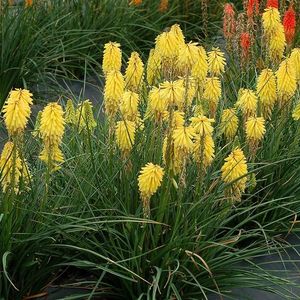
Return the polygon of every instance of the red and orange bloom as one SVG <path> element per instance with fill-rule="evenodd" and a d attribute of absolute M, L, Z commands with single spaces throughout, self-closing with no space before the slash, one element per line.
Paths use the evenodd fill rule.
<path fill-rule="evenodd" d="M 33 5 L 33 0 L 25 0 L 25 7 L 29 7 Z"/>
<path fill-rule="evenodd" d="M 230 39 L 234 34 L 236 29 L 235 14 L 234 8 L 232 4 L 230 3 L 226 3 L 224 6 L 223 28 L 224 37 L 227 39 Z"/>
<path fill-rule="evenodd" d="M 278 9 L 279 7 L 279 5 L 278 0 L 268 0 L 267 3 L 266 8 L 274 8 Z"/>
<path fill-rule="evenodd" d="M 259 0 L 248 0 L 247 10 L 247 14 L 248 18 L 253 18 L 254 15 L 259 15 Z"/>
<path fill-rule="evenodd" d="M 130 3 L 130 5 L 138 6 L 142 4 L 142 0 L 132 0 Z"/>
<path fill-rule="evenodd" d="M 285 12 L 283 22 L 284 30 L 287 43 L 290 44 L 293 42 L 295 34 L 296 24 L 296 14 L 292 4 L 290 5 L 289 9 Z"/>
<path fill-rule="evenodd" d="M 251 46 L 251 37 L 249 33 L 247 32 L 243 32 L 241 35 L 240 40 L 240 44 L 242 51 L 242 58 L 247 59 L 249 55 L 249 51 Z"/>

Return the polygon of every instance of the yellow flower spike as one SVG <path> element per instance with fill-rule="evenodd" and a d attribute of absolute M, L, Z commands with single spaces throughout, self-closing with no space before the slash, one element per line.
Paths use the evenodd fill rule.
<path fill-rule="evenodd" d="M 140 174 L 138 177 L 138 183 L 139 189 L 143 204 L 143 210 L 144 216 L 145 218 L 149 218 L 150 214 L 150 199 L 152 195 L 156 193 L 162 182 L 164 174 L 164 172 L 163 168 L 158 165 L 156 165 L 152 163 L 148 163 L 141 169 Z"/>
<path fill-rule="evenodd" d="M 122 75 L 119 71 L 112 71 L 110 72 L 109 72 L 105 83 L 104 96 L 106 100 L 111 99 L 112 99 L 116 102 L 120 101 L 124 91 L 124 85 L 125 87 L 124 79 Z"/>
<path fill-rule="evenodd" d="M 120 110 L 122 117 L 123 118 L 128 120 L 133 121 L 136 119 L 138 112 L 139 99 L 139 95 L 137 93 L 130 91 L 125 91 L 122 98 L 120 105 Z"/>
<path fill-rule="evenodd" d="M 286 45 L 286 40 L 284 32 L 284 29 L 282 24 L 280 24 L 277 29 L 275 34 L 271 36 L 268 43 L 269 55 L 272 60 L 276 62 L 279 62 L 283 57 Z"/>
<path fill-rule="evenodd" d="M 135 123 L 131 121 L 118 121 L 116 125 L 116 142 L 121 151 L 126 154 L 130 152 L 134 144 L 135 136 Z"/>
<path fill-rule="evenodd" d="M 191 43 L 184 44 L 179 48 L 179 52 L 178 56 L 177 63 L 180 69 L 182 69 L 186 74 L 186 71 L 190 71 L 196 62 L 198 57 L 198 48 L 197 43 L 195 43 L 189 42 Z"/>
<path fill-rule="evenodd" d="M 211 165 L 215 156 L 215 145 L 212 137 L 209 135 L 202 136 L 202 137 L 198 135 L 195 139 L 193 154 L 193 157 L 196 162 L 201 165 L 202 164 L 205 169 Z"/>
<path fill-rule="evenodd" d="M 296 81 L 297 79 L 299 85 L 300 81 L 300 48 L 294 48 L 291 53 L 290 58 L 290 60 L 292 64 L 295 68 L 296 74 Z"/>
<path fill-rule="evenodd" d="M 51 102 L 46 106 L 42 112 L 40 130 L 41 136 L 45 143 L 50 144 L 59 144 L 61 143 L 64 132 L 64 127 L 65 123 L 63 115 L 63 110 L 61 106 L 55 102 Z"/>
<path fill-rule="evenodd" d="M 92 104 L 90 100 L 86 100 L 80 103 L 79 103 L 78 107 L 76 111 L 76 124 L 79 128 L 79 132 L 83 131 L 88 132 L 88 131 L 93 132 L 94 129 L 97 125 L 96 121 L 95 121 L 93 112 L 93 108 Z"/>
<path fill-rule="evenodd" d="M 191 125 L 195 130 L 195 132 L 201 136 L 212 135 L 214 129 L 213 128 L 211 124 L 215 122 L 215 120 L 214 119 L 210 119 L 205 116 L 196 116 L 198 117 L 193 117 L 189 120 L 191 121 Z"/>
<path fill-rule="evenodd" d="M 66 104 L 65 113 L 65 122 L 68 124 L 76 124 L 76 117 L 75 108 L 72 100 L 70 99 L 68 99 Z"/>
<path fill-rule="evenodd" d="M 223 133 L 226 138 L 226 139 L 231 140 L 236 136 L 239 124 L 239 120 L 236 114 L 236 110 L 234 108 L 230 108 L 228 109 L 224 109 L 222 113 L 220 126 Z"/>
<path fill-rule="evenodd" d="M 265 126 L 265 121 L 263 117 L 249 117 L 249 118 L 245 124 L 246 134 L 246 136 L 250 151 L 250 158 L 254 158 L 256 154 L 258 147 L 260 141 L 262 140 L 264 136 L 266 131 Z"/>
<path fill-rule="evenodd" d="M 252 141 L 257 142 L 262 140 L 266 131 L 265 126 L 265 121 L 263 117 L 249 117 L 245 125 L 246 129 L 246 136 L 248 141 Z"/>
<path fill-rule="evenodd" d="M 161 65 L 162 61 L 158 51 L 156 50 L 158 49 L 151 49 L 150 52 L 147 64 L 147 70 L 146 75 L 148 84 L 152 86 L 153 85 L 160 79 L 161 71 Z"/>
<path fill-rule="evenodd" d="M 218 48 L 212 48 L 212 51 L 208 52 L 208 62 L 209 72 L 210 72 L 212 76 L 218 76 L 225 72 L 226 61 L 224 55 L 224 53 Z"/>
<path fill-rule="evenodd" d="M 235 105 L 237 107 L 241 110 L 243 114 L 245 119 L 246 119 L 250 116 L 252 116 L 256 115 L 256 114 L 258 99 L 254 91 L 249 89 L 241 89 L 239 92 L 239 98 Z"/>
<path fill-rule="evenodd" d="M 13 143 L 14 142 L 7 142 L 4 146 L 3 150 L 0 157 L 0 165 L 1 183 L 3 191 L 6 192 L 9 188 L 13 188 L 12 192 L 18 193 L 19 189 L 19 184 L 22 173 L 22 162 L 19 155 L 18 151 Z"/>
<path fill-rule="evenodd" d="M 16 89 L 11 91 L 3 107 L 4 119 L 5 124 L 8 131 L 9 135 L 13 135 L 21 133 L 24 131 L 31 113 L 32 98 L 32 94 L 28 90 L 22 89 Z"/>
<path fill-rule="evenodd" d="M 153 87 L 150 91 L 148 97 L 148 102 L 146 114 L 146 118 L 149 117 L 154 117 L 157 123 L 158 122 L 162 121 L 164 114 L 168 107 L 168 103 L 166 98 L 161 97 L 160 89 L 156 87 Z"/>
<path fill-rule="evenodd" d="M 296 121 L 299 121 L 300 119 L 300 102 L 299 102 L 294 109 L 292 114 L 292 118 Z"/>
<path fill-rule="evenodd" d="M 61 169 L 62 168 L 58 165 L 64 162 L 64 158 L 63 154 L 61 150 L 57 144 L 50 144 L 52 145 L 45 144 L 39 156 L 39 157 L 45 164 L 49 166 L 51 172 L 57 171 Z"/>
<path fill-rule="evenodd" d="M 174 144 L 174 148 L 179 150 L 182 155 L 186 155 L 193 151 L 194 146 L 193 139 L 195 136 L 195 130 L 193 127 L 189 126 L 181 126 L 176 129 L 175 129 L 172 136 Z"/>
<path fill-rule="evenodd" d="M 173 34 L 176 40 L 177 40 L 177 45 L 178 43 L 179 47 L 185 44 L 185 38 L 179 24 L 175 24 L 171 26 L 170 30 L 171 34 Z"/>
<path fill-rule="evenodd" d="M 259 76 L 257 82 L 257 86 L 256 90 L 261 102 L 263 116 L 266 118 L 270 118 L 273 109 L 277 98 L 276 82 L 276 78 L 272 70 L 270 69 L 264 69 Z"/>
<path fill-rule="evenodd" d="M 296 91 L 297 88 L 296 73 L 295 67 L 290 59 L 284 59 L 286 60 L 282 61 L 277 72 L 276 71 L 277 83 L 278 95 L 281 106 L 289 102 L 294 95 Z"/>
<path fill-rule="evenodd" d="M 246 159 L 243 152 L 240 148 L 236 148 L 236 149 L 232 151 L 230 155 L 225 159 L 225 162 L 221 169 L 221 177 L 224 182 L 229 185 L 225 190 L 225 195 L 230 198 L 233 202 L 241 200 L 241 197 L 244 192 L 246 188 L 248 169 Z"/>
<path fill-rule="evenodd" d="M 105 75 L 106 75 L 111 71 L 119 71 L 121 70 L 122 60 L 122 53 L 120 49 L 120 43 L 110 42 L 104 45 L 104 50 L 102 68 Z"/>
<path fill-rule="evenodd" d="M 140 174 L 138 178 L 139 188 L 141 195 L 144 198 L 150 198 L 157 190 L 160 186 L 161 185 L 164 173 L 163 168 L 158 165 L 156 165 L 152 163 L 148 163 L 141 169 Z"/>
<path fill-rule="evenodd" d="M 206 76 L 207 78 L 208 68 L 208 60 L 206 52 L 204 48 L 200 46 L 198 48 L 196 62 L 193 67 L 192 70 L 192 77 L 196 80 L 201 82 L 205 82 Z"/>
<path fill-rule="evenodd" d="M 125 73 L 125 83 L 126 89 L 132 90 L 133 91 L 138 92 L 142 83 L 143 79 L 144 71 L 144 65 L 138 53 L 136 52 L 132 52 L 130 57 L 128 61 L 127 67 Z"/>
<path fill-rule="evenodd" d="M 171 125 L 173 129 L 176 129 L 182 126 L 184 126 L 185 120 L 185 113 L 181 111 L 176 110 L 175 112 L 174 110 L 172 123 Z"/>
<path fill-rule="evenodd" d="M 208 78 L 206 79 L 206 83 L 204 88 L 203 99 L 205 99 L 208 103 L 210 111 L 210 115 L 213 117 L 215 116 L 216 110 L 222 94 L 221 83 L 219 78 L 217 77 L 211 77 L 213 78 Z"/>
<path fill-rule="evenodd" d="M 263 19 L 263 24 L 264 34 L 267 40 L 267 45 L 270 58 L 274 61 L 278 62 L 282 59 L 286 45 L 286 41 L 283 24 L 281 23 L 280 14 L 277 8 L 267 8 L 263 14 L 262 21 Z"/>
<path fill-rule="evenodd" d="M 172 105 L 176 105 L 181 108 L 183 106 L 184 102 L 184 96 L 185 92 L 184 85 L 184 81 L 181 79 L 174 81 L 166 81 L 160 84 L 160 94 L 161 98 L 166 100 L 168 104 Z"/>
<path fill-rule="evenodd" d="M 179 49 L 180 45 L 181 45 L 177 35 L 176 35 L 173 30 L 168 32 L 164 32 L 159 35 L 156 39 L 156 48 L 163 60 L 171 60 L 178 56 Z"/>
<path fill-rule="evenodd" d="M 105 109 L 106 113 L 111 120 L 115 115 L 119 107 L 120 102 L 124 92 L 125 83 L 122 74 L 118 71 L 112 71 L 107 74 L 104 91 L 104 97 Z"/>
<path fill-rule="evenodd" d="M 266 8 L 262 16 L 263 28 L 266 35 L 269 36 L 276 32 L 277 28 L 278 30 L 278 25 L 281 24 L 280 14 L 277 8 Z"/>
<path fill-rule="evenodd" d="M 44 147 L 39 157 L 43 161 L 47 164 L 51 172 L 59 169 L 58 164 L 64 161 L 62 152 L 59 148 L 61 143 L 64 132 L 65 127 L 65 123 L 63 115 L 63 110 L 61 106 L 55 102 L 52 102 L 47 105 L 42 112 L 41 119 L 40 127 L 39 131 L 42 139 L 43 139 Z"/>

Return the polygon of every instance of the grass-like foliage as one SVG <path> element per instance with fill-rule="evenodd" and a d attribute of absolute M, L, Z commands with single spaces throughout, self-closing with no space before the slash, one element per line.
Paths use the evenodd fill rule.
<path fill-rule="evenodd" d="M 272 276 L 250 261 L 261 254 L 275 252 L 278 241 L 272 237 L 280 232 L 289 230 L 295 214 L 299 213 L 299 201 L 295 196 L 298 189 L 297 173 L 299 169 L 295 153 L 283 149 L 294 141 L 294 133 L 290 132 L 280 144 L 277 159 L 269 158 L 269 147 L 260 152 L 260 163 L 253 165 L 251 170 L 257 174 L 258 187 L 243 197 L 242 203 L 233 207 L 224 197 L 224 185 L 221 181 L 219 169 L 230 147 L 219 145 L 215 162 L 204 177 L 200 189 L 196 166 L 188 167 L 185 186 L 174 187 L 175 178 L 165 177 L 158 194 L 151 198 L 151 219 L 144 219 L 137 179 L 140 168 L 148 161 L 161 162 L 161 151 L 162 139 L 153 124 L 147 124 L 144 133 L 140 133 L 136 139 L 136 147 L 129 158 L 133 163 L 130 171 L 126 166 L 128 162 L 124 160 L 114 146 L 108 143 L 108 128 L 99 122 L 95 133 L 82 137 L 74 126 L 67 129 L 63 147 L 66 159 L 60 171 L 49 175 L 46 167 L 36 160 L 41 145 L 28 136 L 24 149 L 32 173 L 31 190 L 18 195 L 3 193 L 1 201 L 11 201 L 10 215 L 2 215 L 1 250 L 4 271 L 1 275 L 1 295 L 5 298 L 21 299 L 25 295 L 37 293 L 55 279 L 64 277 L 75 268 L 87 271 L 94 276 L 75 285 L 88 288 L 87 293 L 96 297 L 102 295 L 118 299 L 167 299 L 174 297 L 181 299 L 205 299 L 207 294 L 223 292 L 235 286 L 267 288 L 266 284 L 273 285 L 288 284 L 283 278 Z M 10 233 L 4 230 L 10 221 Z M 250 263 L 248 267 L 241 265 L 242 261 Z M 264 142 L 273 144 L 271 139 L 267 138 Z"/>

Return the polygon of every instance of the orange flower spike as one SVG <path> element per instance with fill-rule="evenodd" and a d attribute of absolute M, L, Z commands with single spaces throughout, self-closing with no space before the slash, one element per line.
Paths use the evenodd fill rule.
<path fill-rule="evenodd" d="M 130 5 L 139 6 L 142 4 L 142 0 L 132 0 L 130 3 Z"/>
<path fill-rule="evenodd" d="M 161 0 L 159 6 L 158 10 L 163 13 L 164 11 L 165 13 L 168 9 L 169 4 L 169 0 Z"/>
<path fill-rule="evenodd" d="M 249 33 L 248 32 L 244 32 L 241 34 L 240 41 L 240 45 L 242 49 L 242 57 L 245 59 L 247 59 L 249 55 L 249 52 L 251 44 L 251 37 Z"/>
<path fill-rule="evenodd" d="M 247 10 L 247 14 L 248 18 L 252 18 L 255 15 L 259 15 L 259 0 L 248 0 Z"/>
<path fill-rule="evenodd" d="M 289 9 L 285 12 L 283 20 L 284 30 L 287 43 L 290 44 L 293 42 L 295 34 L 296 24 L 296 14 L 292 4 L 290 5 Z"/>
<path fill-rule="evenodd" d="M 267 3 L 266 8 L 274 8 L 279 9 L 279 5 L 278 0 L 268 0 Z"/>
<path fill-rule="evenodd" d="M 230 3 L 226 3 L 224 6 L 223 28 L 224 37 L 227 39 L 231 38 L 235 32 L 236 26 L 235 17 L 235 13 L 233 5 Z"/>
<path fill-rule="evenodd" d="M 25 7 L 29 7 L 33 5 L 33 0 L 25 0 Z"/>

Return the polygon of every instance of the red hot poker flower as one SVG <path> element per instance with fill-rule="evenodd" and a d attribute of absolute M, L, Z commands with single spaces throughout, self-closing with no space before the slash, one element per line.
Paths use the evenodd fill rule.
<path fill-rule="evenodd" d="M 130 3 L 130 5 L 138 6 L 142 4 L 142 0 L 132 0 Z"/>
<path fill-rule="evenodd" d="M 162 12 L 162 13 L 167 11 L 168 10 L 169 0 L 161 0 L 159 6 L 159 11 Z"/>
<path fill-rule="evenodd" d="M 287 43 L 290 44 L 293 42 L 295 34 L 296 22 L 296 14 L 294 9 L 292 5 L 291 5 L 287 11 L 285 12 L 283 22 L 285 35 L 286 37 Z"/>
<path fill-rule="evenodd" d="M 277 8 L 278 10 L 279 6 L 278 0 L 268 0 L 267 3 L 266 7 L 268 8 L 272 7 L 273 8 Z"/>
<path fill-rule="evenodd" d="M 235 32 L 236 25 L 235 22 L 235 12 L 232 4 L 228 3 L 226 3 L 224 7 L 223 27 L 224 37 L 227 39 L 231 38 Z"/>
<path fill-rule="evenodd" d="M 240 45 L 242 49 L 242 57 L 245 59 L 247 59 L 249 55 L 249 52 L 251 44 L 251 37 L 249 33 L 248 32 L 244 32 L 241 34 L 240 41 Z"/>
<path fill-rule="evenodd" d="M 254 14 L 257 15 L 259 14 L 259 0 L 248 0 L 247 10 L 247 14 L 248 18 L 252 18 Z"/>

